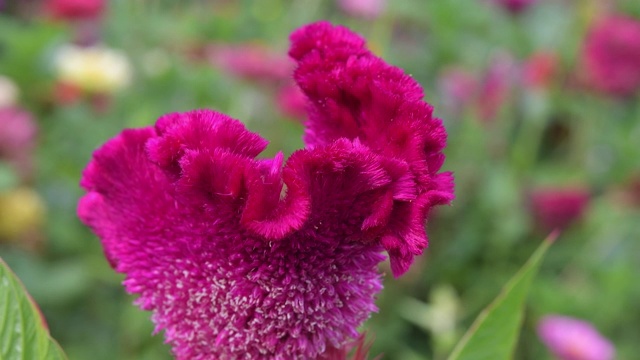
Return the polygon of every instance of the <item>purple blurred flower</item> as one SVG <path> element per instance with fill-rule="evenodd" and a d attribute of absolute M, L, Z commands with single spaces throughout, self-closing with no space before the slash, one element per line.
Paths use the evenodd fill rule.
<path fill-rule="evenodd" d="M 289 80 L 294 66 L 291 60 L 278 54 L 273 53 L 265 47 L 254 44 L 246 44 L 242 45 L 213 45 L 206 49 L 208 58 L 214 65 L 235 76 L 255 81 L 276 82 L 284 82 Z"/>
<path fill-rule="evenodd" d="M 355 17 L 359 17 L 367 19 L 374 19 L 380 16 L 384 10 L 386 6 L 386 0 L 338 0 L 338 4 L 341 9 L 347 14 Z"/>
<path fill-rule="evenodd" d="M 543 318 L 538 325 L 538 334 L 542 341 L 556 357 L 562 360 L 612 360 L 615 354 L 615 350 L 612 344 L 600 334 L 591 324 L 584 321 L 568 317 L 556 315 L 550 315 Z"/>
<path fill-rule="evenodd" d="M 478 81 L 474 75 L 463 68 L 448 68 L 439 76 L 439 89 L 443 99 L 444 104 L 450 114 L 456 114 L 466 107 L 473 105 L 479 86 Z"/>
<path fill-rule="evenodd" d="M 640 20 L 617 15 L 604 18 L 597 22 L 589 32 L 583 49 L 583 60 L 587 78 L 591 86 L 603 92 L 623 96 L 629 95 L 640 89 Z"/>
<path fill-rule="evenodd" d="M 33 165 L 32 160 L 32 154 L 38 130 L 37 125 L 29 112 L 15 107 L 7 107 L 5 108 L 0 108 L 0 157 L 8 160 L 16 169 L 22 177 L 27 177 L 31 174 Z"/>
<path fill-rule="evenodd" d="M 514 14 L 520 13 L 524 11 L 539 0 L 493 0 L 499 5 L 500 5 L 508 11 Z"/>
<path fill-rule="evenodd" d="M 478 90 L 477 106 L 478 116 L 483 122 L 492 122 L 497 116 L 502 108 L 508 100 L 516 77 L 517 68 L 513 59 L 508 54 L 501 54 L 492 61 L 483 77 Z"/>
<path fill-rule="evenodd" d="M 557 229 L 564 229 L 582 217 L 590 201 L 590 194 L 588 190 L 580 188 L 570 188 L 566 189 L 552 188 L 542 188 L 534 190 L 531 194 L 531 206 L 534 217 L 538 226 L 545 232 L 551 231 Z"/>
<path fill-rule="evenodd" d="M 375 309 L 374 296 L 382 287 L 376 265 L 385 258 L 380 252 L 387 249 L 395 276 L 403 274 L 428 244 L 423 222 L 432 206 L 449 203 L 453 197 L 452 174 L 438 172 L 443 162 L 446 133 L 440 120 L 432 117 L 432 107 L 423 101 L 422 88 L 410 77 L 371 54 L 362 38 L 346 29 L 321 22 L 303 27 L 292 34 L 290 55 L 298 64 L 294 77 L 308 99 L 309 118 L 305 137 L 307 148 L 293 153 L 284 166 L 282 153 L 271 159 L 257 158 L 268 142 L 228 116 L 207 109 L 162 116 L 153 127 L 124 131 L 96 151 L 80 182 L 88 192 L 79 202 L 78 215 L 100 237 L 108 260 L 116 270 L 127 275 L 124 285 L 129 292 L 141 295 L 136 302 L 144 309 L 153 311 L 152 318 L 180 359 L 229 358 L 333 358 L 358 335 L 357 328 Z"/>

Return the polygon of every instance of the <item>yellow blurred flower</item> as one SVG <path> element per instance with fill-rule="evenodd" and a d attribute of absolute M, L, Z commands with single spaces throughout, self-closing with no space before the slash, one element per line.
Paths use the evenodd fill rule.
<path fill-rule="evenodd" d="M 80 47 L 72 45 L 65 45 L 59 49 L 55 59 L 56 70 L 59 81 L 75 86 L 84 91 L 91 93 L 111 93 L 125 87 L 130 84 L 132 77 L 132 69 L 129 61 L 127 57 L 123 52 L 100 45 L 89 47 Z"/>
<path fill-rule="evenodd" d="M 0 109 L 13 106 L 17 102 L 19 91 L 16 85 L 8 78 L 4 76 L 0 75 Z"/>
<path fill-rule="evenodd" d="M 0 193 L 0 238 L 8 240 L 15 240 L 24 234 L 32 231 L 42 225 L 45 213 L 45 206 L 39 195 L 31 189 L 27 188 L 20 188 L 8 192 Z"/>

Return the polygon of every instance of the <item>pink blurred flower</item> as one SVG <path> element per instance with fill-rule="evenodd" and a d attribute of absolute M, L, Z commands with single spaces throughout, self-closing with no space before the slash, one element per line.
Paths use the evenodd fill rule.
<path fill-rule="evenodd" d="M 520 13 L 524 11 L 537 2 L 539 0 L 494 0 L 497 4 L 501 6 L 511 13 L 516 14 Z"/>
<path fill-rule="evenodd" d="M 347 14 L 355 17 L 359 17 L 367 19 L 374 19 L 380 16 L 384 10 L 386 6 L 386 0 L 338 0 L 338 4 L 341 9 Z"/>
<path fill-rule="evenodd" d="M 47 10 L 53 17 L 66 20 L 91 19 L 97 18 L 101 16 L 105 9 L 107 0 L 46 0 L 45 7 Z"/>
<path fill-rule="evenodd" d="M 483 74 L 479 77 L 462 68 L 453 68 L 445 70 L 439 79 L 439 87 L 444 102 L 450 113 L 455 114 L 460 112 L 466 107 L 473 107 L 476 116 L 482 121 L 488 123 L 494 120 L 509 99 L 509 94 L 513 87 L 517 69 L 513 60 L 509 55 L 501 54 L 493 59 Z"/>
<path fill-rule="evenodd" d="M 463 68 L 448 68 L 440 75 L 438 85 L 444 104 L 450 113 L 454 114 L 458 113 L 463 109 L 473 104 L 478 91 L 479 84 L 475 76 L 471 73 Z"/>
<path fill-rule="evenodd" d="M 551 231 L 557 229 L 564 229 L 582 217 L 590 201 L 590 194 L 586 189 L 578 188 L 570 188 L 566 189 L 556 188 L 541 188 L 533 191 L 530 196 L 531 208 L 534 218 L 538 226 L 544 231 Z"/>
<path fill-rule="evenodd" d="M 289 59 L 278 54 L 275 54 L 263 46 L 247 44 L 248 45 L 215 45 L 210 47 L 206 50 L 208 58 L 214 65 L 231 74 L 236 76 L 255 81 L 276 82 L 284 82 L 290 80 L 293 69 L 293 62 Z"/>
<path fill-rule="evenodd" d="M 550 315 L 543 318 L 538 325 L 538 335 L 551 352 L 561 360 L 613 360 L 615 355 L 615 350 L 612 344 L 599 333 L 591 324 L 584 321 L 568 317 L 556 315 Z"/>
<path fill-rule="evenodd" d="M 124 131 L 96 151 L 80 182 L 88 192 L 79 202 L 78 215 L 100 237 L 108 260 L 115 269 L 127 275 L 124 285 L 129 292 L 141 295 L 136 302 L 145 310 L 151 310 L 158 331 L 163 330 L 178 359 L 207 358 L 330 358 L 359 336 L 357 329 L 375 308 L 375 295 L 382 287 L 377 268 L 384 248 L 389 255 L 394 276 L 402 275 L 427 245 L 424 223 L 432 206 L 449 203 L 453 197 L 452 174 L 440 172 L 447 135 L 441 121 L 432 116 L 432 107 L 423 101 L 423 90 L 411 77 L 370 53 L 361 37 L 344 28 L 321 22 L 302 27 L 291 35 L 290 56 L 299 64 L 293 77 L 309 101 L 305 138 L 306 148 L 296 152 L 283 164 L 282 153 L 271 159 L 257 157 L 268 144 L 257 134 L 249 132 L 240 122 L 217 112 L 205 110 L 169 114 L 159 118 L 154 127 Z"/>
<path fill-rule="evenodd" d="M 32 154 L 38 129 L 30 113 L 24 110 L 13 107 L 0 108 L 0 157 L 8 160 L 16 169 L 22 177 L 28 177 L 32 170 Z"/>
<path fill-rule="evenodd" d="M 523 82 L 525 87 L 533 89 L 543 89 L 548 88 L 556 74 L 557 68 L 557 58 L 554 53 L 546 52 L 538 52 L 533 54 L 530 58 L 525 61 L 522 71 Z"/>
<path fill-rule="evenodd" d="M 479 118 L 485 122 L 490 122 L 494 120 L 507 101 L 513 86 L 516 68 L 513 59 L 509 56 L 504 54 L 495 58 L 490 65 L 481 81 L 477 99 L 478 113 Z"/>
<path fill-rule="evenodd" d="M 278 92 L 276 101 L 278 106 L 282 112 L 286 115 L 296 119 L 303 120 L 306 118 L 307 114 L 306 110 L 307 104 L 307 98 L 296 84 L 290 84 L 281 88 Z"/>
<path fill-rule="evenodd" d="M 587 35 L 583 51 L 583 62 L 587 80 L 591 86 L 602 92 L 623 96 L 629 95 L 640 89 L 640 21 L 632 18 L 619 15 L 605 17 L 596 22 Z"/>

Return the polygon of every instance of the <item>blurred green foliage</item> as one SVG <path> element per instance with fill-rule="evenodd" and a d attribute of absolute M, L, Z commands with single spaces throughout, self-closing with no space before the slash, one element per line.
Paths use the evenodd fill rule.
<path fill-rule="evenodd" d="M 29 250 L 14 241 L 0 244 L 0 256 L 15 270 L 44 312 L 54 336 L 72 359 L 169 359 L 169 348 L 154 332 L 148 314 L 137 309 L 121 287 L 122 276 L 114 273 L 104 259 L 99 241 L 75 216 L 76 203 L 82 192 L 77 183 L 92 151 L 123 128 L 148 126 L 164 113 L 204 107 L 216 109 L 239 119 L 271 141 L 265 157 L 283 149 L 286 155 L 301 147 L 302 125 L 284 116 L 276 107 L 271 86 L 240 79 L 193 56 L 207 44 L 258 42 L 285 55 L 289 33 L 298 26 L 321 18 L 344 24 L 363 34 L 375 52 L 417 79 L 425 88 L 426 100 L 435 106 L 435 114 L 443 119 L 450 135 L 445 169 L 455 171 L 457 199 L 451 207 L 434 210 L 427 226 L 431 241 L 429 249 L 405 277 L 392 282 L 389 275 L 378 301 L 380 311 L 363 327 L 376 337 L 371 354 L 385 353 L 384 359 L 444 359 L 464 330 L 547 235 L 533 220 L 529 204 L 529 192 L 539 186 L 583 186 L 593 194 L 583 219 L 567 228 L 550 250 L 532 287 L 516 359 L 549 359 L 535 332 L 536 321 L 546 313 L 559 313 L 589 320 L 615 344 L 620 359 L 631 359 L 639 353 L 640 287 L 636 278 L 640 272 L 640 211 L 629 186 L 640 173 L 640 98 L 615 99 L 588 91 L 575 84 L 582 43 L 589 21 L 597 14 L 592 2 L 543 1 L 519 16 L 512 16 L 484 0 L 419 1 L 415 0 L 389 1 L 386 11 L 376 20 L 356 19 L 342 14 L 331 0 L 185 1 L 112 0 L 100 26 L 103 44 L 124 51 L 134 66 L 133 84 L 109 97 L 107 106 L 98 110 L 87 97 L 66 106 L 55 102 L 54 49 L 73 38 L 71 26 L 36 17 L 18 18 L 0 14 L 0 73 L 16 82 L 21 92 L 20 105 L 33 113 L 39 125 L 35 176 L 24 184 L 36 188 L 48 208 L 40 246 Z M 482 75 L 498 54 L 506 54 L 518 65 L 540 50 L 555 53 L 559 67 L 547 88 L 535 90 L 513 85 L 492 121 L 480 121 L 474 105 L 449 109 L 439 84 L 442 71 L 455 66 Z M 424 311 L 407 320 L 407 305 L 448 314 L 454 329 L 443 330 Z M 619 1 L 619 9 L 640 17 L 637 1 Z M 0 183 L 3 190 L 16 182 L 4 166 L 0 167 Z M 446 288 L 445 302 L 435 300 Z M 459 304 L 452 309 L 442 308 L 441 304 Z"/>

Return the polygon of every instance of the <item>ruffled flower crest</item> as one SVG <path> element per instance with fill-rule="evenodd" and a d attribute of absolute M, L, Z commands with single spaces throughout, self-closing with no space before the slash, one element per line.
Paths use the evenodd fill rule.
<path fill-rule="evenodd" d="M 389 253 L 394 274 L 401 275 L 428 244 L 423 224 L 431 206 L 447 203 L 453 198 L 451 174 L 439 173 L 446 133 L 440 121 L 432 118 L 432 108 L 422 101 L 422 91 L 415 81 L 368 52 L 362 39 L 346 29 L 321 22 L 304 27 L 293 34 L 290 55 L 299 63 L 294 77 L 308 99 L 307 149 L 298 150 L 285 162 L 281 153 L 270 159 L 256 158 L 268 143 L 234 119 L 214 111 L 202 110 L 164 115 L 153 127 L 124 131 L 97 150 L 80 183 L 89 192 L 79 201 L 79 216 L 100 238 L 112 267 L 128 275 L 124 283 L 129 292 L 139 294 L 138 305 L 154 312 L 153 319 L 179 359 L 234 358 L 241 354 L 250 358 L 315 358 L 338 352 L 358 337 L 357 328 L 375 309 L 374 296 L 382 288 L 376 265 L 385 258 L 380 253 L 383 248 Z"/>

